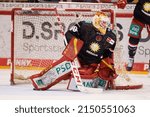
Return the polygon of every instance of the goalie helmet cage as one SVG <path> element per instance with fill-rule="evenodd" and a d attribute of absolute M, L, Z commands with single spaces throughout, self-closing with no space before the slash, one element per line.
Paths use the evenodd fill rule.
<path fill-rule="evenodd" d="M 69 28 L 77 22 L 83 20 L 89 22 L 91 22 L 91 20 L 94 15 L 97 11 L 94 11 L 90 9 L 53 9 L 33 8 L 26 9 L 20 8 L 15 8 L 13 9 L 12 10 L 12 14 L 11 18 L 12 22 L 11 43 L 11 76 L 10 81 L 13 86 L 14 84 L 19 83 L 14 80 L 16 79 L 25 80 L 29 78 L 27 77 L 37 73 L 38 73 L 43 69 L 50 65 L 51 65 L 51 63 L 58 59 L 62 56 L 61 54 L 65 47 L 64 42 L 64 37 L 61 33 L 60 26 L 62 27 L 64 32 L 68 30 Z M 111 23 L 111 28 L 114 28 L 115 25 L 114 20 L 115 18 L 114 11 L 110 9 L 101 10 L 104 12 L 109 16 Z M 60 21 L 59 23 L 56 15 L 59 15 Z M 56 10 L 57 10 L 58 14 L 56 14 Z"/>

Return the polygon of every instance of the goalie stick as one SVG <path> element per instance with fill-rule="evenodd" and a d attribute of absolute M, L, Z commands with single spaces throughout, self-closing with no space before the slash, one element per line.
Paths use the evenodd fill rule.
<path fill-rule="evenodd" d="M 71 62 L 71 66 L 73 75 L 75 80 L 76 85 L 80 92 L 98 93 L 102 92 L 104 90 L 101 88 L 94 88 L 84 87 L 80 74 L 77 66 L 77 61 L 76 60 L 78 59 L 75 59 L 75 60 Z M 61 21 L 59 15 L 57 11 L 57 8 L 55 8 L 56 16 L 61 29 L 61 33 L 64 38 L 63 37 L 65 45 L 67 45 L 67 40 L 66 40 L 63 28 L 61 24 Z"/>

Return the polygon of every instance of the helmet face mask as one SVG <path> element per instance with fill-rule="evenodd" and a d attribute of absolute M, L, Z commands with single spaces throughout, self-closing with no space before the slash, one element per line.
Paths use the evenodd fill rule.
<path fill-rule="evenodd" d="M 110 21 L 108 17 L 105 13 L 101 12 L 97 12 L 93 18 L 93 19 L 92 23 L 95 28 L 100 32 L 103 34 L 105 34 L 107 29 L 110 24 Z"/>

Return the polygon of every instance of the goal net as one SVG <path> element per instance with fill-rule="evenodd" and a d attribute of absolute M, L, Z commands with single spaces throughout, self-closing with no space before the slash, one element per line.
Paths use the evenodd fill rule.
<path fill-rule="evenodd" d="M 12 27 L 11 51 L 11 84 L 17 84 L 16 79 L 23 81 L 27 80 L 29 76 L 38 73 L 45 68 L 52 64 L 52 63 L 60 58 L 65 47 L 64 40 L 65 37 L 61 34 L 63 29 L 64 33 L 66 31 L 77 22 L 83 20 L 84 20 L 90 23 L 92 18 L 97 11 L 93 11 L 90 9 L 68 9 L 60 10 L 52 9 L 26 9 L 16 8 L 12 10 Z M 104 12 L 107 13 L 110 19 L 111 23 L 110 28 L 114 28 L 115 24 L 114 23 L 114 14 L 113 10 L 107 9 L 104 10 Z M 60 21 L 58 21 L 58 16 L 59 14 Z M 120 52 L 116 51 L 117 55 Z M 115 68 L 119 68 L 121 67 L 117 67 Z"/>

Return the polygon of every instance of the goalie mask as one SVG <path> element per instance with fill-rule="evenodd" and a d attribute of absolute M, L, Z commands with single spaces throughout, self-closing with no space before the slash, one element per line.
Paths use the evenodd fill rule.
<path fill-rule="evenodd" d="M 106 30 L 110 24 L 110 21 L 107 15 L 103 12 L 97 12 L 93 18 L 92 23 L 95 28 L 103 34 L 107 33 L 106 32 Z"/>

